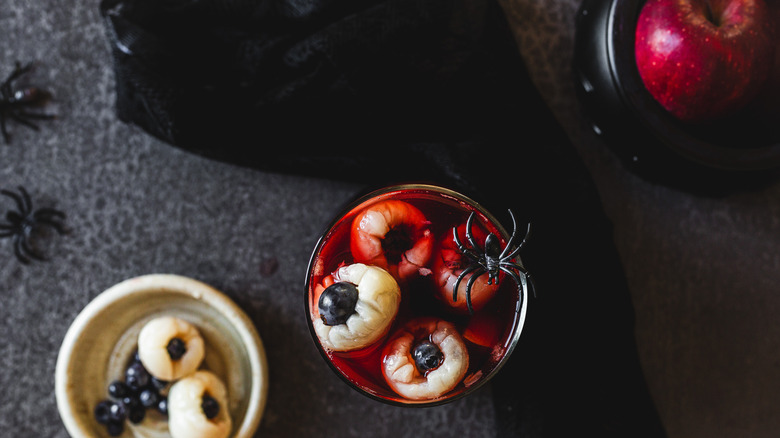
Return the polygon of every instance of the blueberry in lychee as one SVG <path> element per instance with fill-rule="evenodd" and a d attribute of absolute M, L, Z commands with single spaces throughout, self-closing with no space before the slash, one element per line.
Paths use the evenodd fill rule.
<path fill-rule="evenodd" d="M 437 345 L 428 340 L 424 340 L 415 346 L 412 353 L 417 369 L 422 373 L 424 373 L 439 367 L 439 366 L 443 360 L 443 353 Z"/>
<path fill-rule="evenodd" d="M 166 348 L 171 360 L 177 360 L 181 358 L 186 352 L 186 345 L 183 340 L 177 337 L 173 337 L 167 344 Z"/>
<path fill-rule="evenodd" d="M 209 395 L 207 394 L 203 394 L 201 406 L 205 416 L 210 420 L 218 415 L 220 407 L 218 401 Z"/>
<path fill-rule="evenodd" d="M 318 303 L 319 312 L 324 323 L 329 326 L 333 326 L 345 323 L 350 316 L 355 313 L 355 309 L 358 298 L 358 289 L 354 284 L 346 282 L 336 282 L 325 289 L 320 296 Z"/>

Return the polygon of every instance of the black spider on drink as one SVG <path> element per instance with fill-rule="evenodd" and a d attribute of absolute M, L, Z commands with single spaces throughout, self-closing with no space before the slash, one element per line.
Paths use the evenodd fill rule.
<path fill-rule="evenodd" d="M 4 189 L 0 190 L 2 194 L 10 198 L 15 202 L 17 209 L 8 211 L 5 216 L 6 222 L 0 222 L 0 238 L 10 237 L 13 241 L 14 253 L 18 260 L 25 264 L 30 263 L 31 259 L 46 260 L 31 244 L 31 239 L 36 230 L 44 225 L 54 229 L 60 234 L 68 233 L 62 222 L 66 216 L 63 212 L 52 208 L 33 209 L 32 201 L 29 194 L 23 187 L 18 186 L 19 193 Z"/>
<path fill-rule="evenodd" d="M 453 301 L 457 301 L 457 293 L 460 283 L 468 274 L 473 273 L 466 284 L 466 300 L 469 312 L 473 315 L 473 309 L 471 301 L 471 290 L 476 279 L 486 273 L 488 274 L 488 284 L 499 284 L 499 272 L 503 271 L 513 279 L 517 285 L 520 292 L 520 299 L 517 305 L 518 312 L 522 305 L 523 296 L 522 289 L 523 281 L 520 277 L 521 274 L 527 283 L 533 287 L 530 275 L 524 267 L 512 261 L 524 246 L 530 232 L 530 222 L 524 238 L 517 246 L 513 248 L 516 237 L 517 226 L 515 218 L 511 210 L 508 210 L 513 222 L 513 231 L 507 244 L 502 250 L 499 238 L 491 232 L 487 237 L 482 248 L 478 245 L 473 236 L 472 231 L 473 220 L 475 215 L 473 211 L 469 215 L 466 225 L 466 236 L 470 247 L 465 246 L 458 236 L 457 227 L 453 227 L 453 234 L 455 242 L 460 252 L 473 262 L 459 274 L 453 288 Z"/>
<path fill-rule="evenodd" d="M 12 85 L 15 80 L 27 73 L 33 68 L 31 63 L 23 66 L 17 61 L 14 69 L 11 73 L 0 85 L 0 130 L 6 143 L 10 143 L 10 135 L 7 129 L 6 120 L 11 119 L 34 130 L 40 129 L 32 120 L 50 120 L 57 117 L 51 114 L 39 113 L 29 111 L 30 108 L 40 107 L 46 104 L 51 97 L 50 93 L 36 87 L 29 87 L 13 90 Z"/>

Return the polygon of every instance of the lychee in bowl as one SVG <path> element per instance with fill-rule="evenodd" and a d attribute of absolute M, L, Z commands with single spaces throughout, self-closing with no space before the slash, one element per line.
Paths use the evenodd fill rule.
<path fill-rule="evenodd" d="M 123 379 L 125 368 L 136 352 L 138 335 L 142 327 L 149 321 L 158 316 L 173 316 L 187 320 L 198 328 L 204 340 L 206 352 L 201 367 L 215 373 L 227 386 L 229 409 L 233 427 L 231 437 L 252 437 L 259 424 L 265 407 L 268 389 L 268 374 L 266 357 L 263 344 L 251 320 L 228 296 L 208 285 L 190 278 L 169 274 L 150 274 L 123 281 L 102 292 L 78 314 L 64 337 L 57 361 L 55 375 L 55 393 L 61 418 L 69 434 L 75 438 L 109 437 L 106 427 L 95 420 L 94 411 L 97 404 L 108 397 L 107 388 L 110 382 Z M 152 411 L 138 424 L 126 423 L 122 437 L 170 437 L 164 416 Z"/>

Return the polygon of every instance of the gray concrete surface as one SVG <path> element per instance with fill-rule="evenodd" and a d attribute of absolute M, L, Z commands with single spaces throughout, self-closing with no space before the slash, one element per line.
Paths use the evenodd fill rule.
<path fill-rule="evenodd" d="M 433 410 L 413 410 L 380 406 L 349 389 L 326 368 L 314 348 L 301 349 L 310 336 L 301 319 L 301 288 L 310 250 L 334 208 L 359 189 L 351 184 L 258 172 L 200 158 L 161 143 L 135 127 L 118 122 L 114 113 L 114 80 L 97 1 L 10 0 L 0 11 L 0 74 L 6 75 L 15 59 L 39 61 L 29 80 L 47 85 L 56 98 L 50 108 L 59 120 L 42 123 L 39 133 L 12 124 L 13 144 L 0 146 L 0 186 L 26 186 L 36 202 L 65 210 L 72 233 L 46 249 L 57 261 L 23 266 L 10 256 L 8 240 L 0 241 L 0 378 L 5 402 L 0 405 L 0 429 L 19 437 L 67 437 L 57 413 L 53 391 L 54 367 L 62 336 L 76 314 L 98 293 L 127 277 L 154 272 L 172 272 L 197 278 L 224 291 L 250 312 L 268 350 L 271 376 L 270 401 L 259 434 L 263 436 L 318 436 L 332 424 L 339 424 L 344 436 L 450 436 L 453 429 L 468 437 L 492 436 L 493 416 L 489 386 L 467 399 Z M 776 285 L 780 283 L 780 183 L 719 198 L 702 197 L 647 182 L 628 172 L 589 130 L 577 108 L 569 73 L 577 0 L 517 0 L 504 2 L 513 18 L 519 46 L 535 81 L 580 152 L 600 191 L 606 212 L 615 225 L 615 240 L 629 281 L 637 317 L 636 335 L 647 381 L 671 438 L 729 437 L 771 438 L 780 428 L 780 329 L 776 317 L 780 308 Z M 270 258 L 277 258 L 280 268 L 270 276 L 261 275 L 261 265 Z M 297 373 L 282 365 L 295 360 L 306 373 Z M 312 394 L 327 394 L 328 403 L 316 402 Z M 304 220 L 318 214 L 323 222 Z"/>

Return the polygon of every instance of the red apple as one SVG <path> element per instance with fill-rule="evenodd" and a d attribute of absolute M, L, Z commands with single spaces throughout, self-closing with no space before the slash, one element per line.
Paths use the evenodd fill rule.
<path fill-rule="evenodd" d="M 741 109 L 755 98 L 767 81 L 774 58 L 775 44 L 773 23 L 765 0 L 648 0 L 641 9 L 636 28 L 635 53 L 638 70 L 647 89 L 654 98 L 675 117 L 685 122 L 704 122 L 727 116 Z"/>

